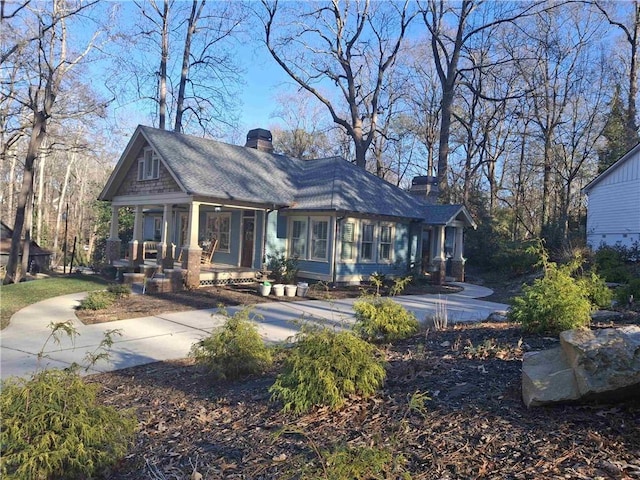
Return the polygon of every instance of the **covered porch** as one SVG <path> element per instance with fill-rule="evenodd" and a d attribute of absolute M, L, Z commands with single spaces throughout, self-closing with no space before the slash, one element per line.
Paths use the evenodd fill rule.
<path fill-rule="evenodd" d="M 107 240 L 107 262 L 119 269 L 127 281 L 136 282 L 146 278 L 158 283 L 169 283 L 169 277 L 174 286 L 180 283 L 189 288 L 196 288 L 202 285 L 215 285 L 254 282 L 263 266 L 263 242 L 266 210 L 257 206 L 249 205 L 229 205 L 198 199 L 187 198 L 185 203 L 173 200 L 154 203 L 148 196 L 137 203 L 130 198 L 112 201 L 110 236 Z M 118 236 L 118 214 L 121 207 L 131 207 L 134 211 L 133 234 L 129 245 L 123 246 Z"/>

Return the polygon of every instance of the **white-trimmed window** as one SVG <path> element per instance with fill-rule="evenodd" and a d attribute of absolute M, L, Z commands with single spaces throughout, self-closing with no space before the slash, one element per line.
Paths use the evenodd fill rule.
<path fill-rule="evenodd" d="M 211 242 L 214 238 L 218 240 L 217 251 L 228 252 L 230 251 L 230 237 L 231 213 L 224 213 L 210 212 L 206 214 L 205 239 L 204 237 L 205 242 Z"/>
<path fill-rule="evenodd" d="M 319 260 L 324 261 L 328 260 L 328 239 L 329 223 L 327 219 L 319 220 L 311 219 L 311 243 L 310 258 L 313 260 Z"/>
<path fill-rule="evenodd" d="M 368 223 L 362 222 L 361 227 L 361 234 L 360 257 L 360 261 L 374 261 L 374 249 L 375 227 L 374 223 Z"/>
<path fill-rule="evenodd" d="M 140 181 L 144 180 L 157 179 L 159 178 L 159 157 L 155 154 L 151 148 L 146 148 L 144 152 L 142 157 L 138 159 L 138 180 Z"/>
<path fill-rule="evenodd" d="M 388 224 L 380 224 L 379 249 L 378 253 L 379 257 L 379 261 L 383 262 L 387 262 L 392 260 L 392 249 L 393 229 L 392 225 Z"/>
<path fill-rule="evenodd" d="M 290 237 L 291 241 L 290 246 L 290 257 L 306 258 L 307 234 L 307 223 L 306 219 L 291 219 L 291 233 Z"/>
<path fill-rule="evenodd" d="M 346 221 L 342 223 L 341 230 L 341 261 L 348 261 L 355 260 L 357 253 L 355 230 L 356 225 L 354 221 Z"/>

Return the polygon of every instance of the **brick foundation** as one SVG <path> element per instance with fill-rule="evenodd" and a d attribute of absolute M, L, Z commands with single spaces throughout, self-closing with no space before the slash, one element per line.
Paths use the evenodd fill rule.
<path fill-rule="evenodd" d="M 451 271 L 452 275 L 457 282 L 464 282 L 465 274 L 465 259 L 461 260 L 451 260 Z"/>
<path fill-rule="evenodd" d="M 446 260 L 433 260 L 433 267 L 431 273 L 432 282 L 437 285 L 443 285 L 445 281 L 446 275 Z"/>
<path fill-rule="evenodd" d="M 188 247 L 183 250 L 183 257 L 182 268 L 186 271 L 185 284 L 187 288 L 198 288 L 200 285 L 200 270 L 202 251 L 201 247 Z"/>
<path fill-rule="evenodd" d="M 107 239 L 106 244 L 106 259 L 108 264 L 112 265 L 114 261 L 118 260 L 120 259 L 121 243 L 120 239 Z"/>

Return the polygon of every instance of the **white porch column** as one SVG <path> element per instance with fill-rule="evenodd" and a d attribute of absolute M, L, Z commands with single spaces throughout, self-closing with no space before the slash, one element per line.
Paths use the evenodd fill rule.
<path fill-rule="evenodd" d="M 463 227 L 455 227 L 455 250 L 453 259 L 457 261 L 463 261 L 463 231 L 464 231 Z"/>
<path fill-rule="evenodd" d="M 189 215 L 189 224 L 188 241 L 188 245 L 190 248 L 194 247 L 198 247 L 199 220 L 199 214 L 200 202 L 193 202 L 190 204 Z"/>
<path fill-rule="evenodd" d="M 118 232 L 119 230 L 119 208 L 112 204 L 111 208 L 111 212 L 110 233 L 109 240 L 119 240 Z"/>
<path fill-rule="evenodd" d="M 433 231 L 434 235 L 434 251 L 432 276 L 434 283 L 441 285 L 444 283 L 446 274 L 445 240 L 445 226 L 435 226 Z"/>
<path fill-rule="evenodd" d="M 189 222 L 188 243 L 183 250 L 182 261 L 182 266 L 186 271 L 186 285 L 190 288 L 197 288 L 200 283 L 200 267 L 202 251 L 198 244 L 199 218 L 199 214 L 200 202 L 193 202 L 190 204 L 189 217 Z"/>
<path fill-rule="evenodd" d="M 464 228 L 461 226 L 457 226 L 455 229 L 455 250 L 453 260 L 452 258 L 451 272 L 456 281 L 463 282 L 465 275 L 465 264 L 466 260 L 463 256 L 464 247 L 463 246 L 463 240 L 464 242 L 463 234 Z"/>
<path fill-rule="evenodd" d="M 112 204 L 111 209 L 110 235 L 106 242 L 106 260 L 108 264 L 112 265 L 115 261 L 120 259 L 121 241 L 118 234 L 119 230 L 119 219 L 118 215 L 119 211 L 118 207 Z"/>
<path fill-rule="evenodd" d="M 157 263 L 163 266 L 164 269 L 168 269 L 173 268 L 173 253 L 170 247 L 170 243 L 168 235 L 169 231 L 169 226 L 171 215 L 171 204 L 164 204 L 163 215 L 161 230 L 161 240 L 158 246 Z"/>
<path fill-rule="evenodd" d="M 133 267 L 145 262 L 144 261 L 144 253 L 142 237 L 143 231 L 142 225 L 143 219 L 143 209 L 142 205 L 137 205 L 135 211 L 133 235 L 129 250 L 130 254 L 130 263 Z"/>

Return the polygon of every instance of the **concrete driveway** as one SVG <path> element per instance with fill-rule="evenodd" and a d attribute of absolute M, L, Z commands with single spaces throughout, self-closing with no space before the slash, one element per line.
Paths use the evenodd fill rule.
<path fill-rule="evenodd" d="M 27 376 L 42 368 L 66 368 L 74 362 L 84 365 L 87 352 L 95 352 L 107 331 L 118 329 L 121 335 L 115 336 L 109 359 L 98 363 L 86 373 L 105 372 L 153 362 L 183 358 L 187 356 L 193 344 L 224 323 L 224 318 L 213 309 L 178 312 L 92 325 L 83 325 L 75 315 L 75 308 L 87 293 L 77 293 L 46 300 L 22 309 L 12 317 L 10 325 L 0 332 L 0 378 L 4 379 L 11 376 Z M 352 306 L 357 299 L 330 301 L 306 301 L 265 303 L 254 306 L 252 311 L 261 334 L 267 342 L 281 342 L 295 335 L 299 330 L 301 321 L 347 328 L 355 321 Z M 445 302 L 450 322 L 467 322 L 484 320 L 493 312 L 508 309 L 507 305 L 479 300 L 493 293 L 488 288 L 460 283 L 464 290 L 458 294 L 397 296 L 393 299 L 402 304 L 420 320 L 435 312 L 437 305 Z M 70 320 L 78 333 L 73 339 L 63 334 L 57 344 L 51 336 L 50 324 Z M 240 307 L 228 308 L 231 314 Z"/>

